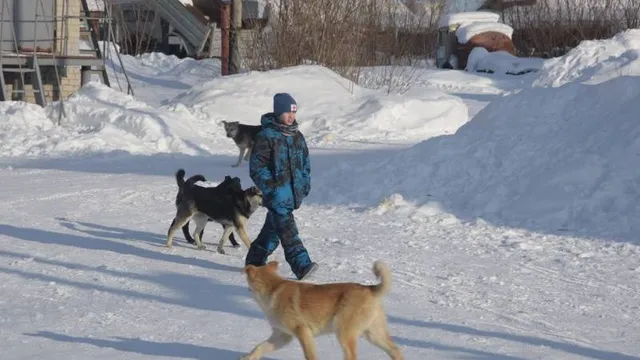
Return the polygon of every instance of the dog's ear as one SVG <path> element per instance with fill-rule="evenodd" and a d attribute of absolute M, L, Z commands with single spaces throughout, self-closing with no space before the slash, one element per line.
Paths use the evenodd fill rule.
<path fill-rule="evenodd" d="M 227 122 L 224 120 L 222 120 L 223 125 L 227 125 Z"/>
<path fill-rule="evenodd" d="M 267 265 L 268 269 L 272 271 L 277 271 L 279 267 L 279 262 L 275 260 L 268 262 Z"/>
<path fill-rule="evenodd" d="M 254 277 L 252 276 L 254 275 L 256 270 L 256 266 L 250 264 L 250 265 L 245 266 L 242 270 L 243 275 L 244 274 L 246 274 L 250 277 Z"/>

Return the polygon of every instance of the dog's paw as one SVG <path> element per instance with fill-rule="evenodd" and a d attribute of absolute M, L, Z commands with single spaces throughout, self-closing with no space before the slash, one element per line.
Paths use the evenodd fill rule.
<path fill-rule="evenodd" d="M 235 165 L 231 165 L 231 167 L 235 167 L 234 168 L 239 166 L 241 164 L 233 164 Z"/>
<path fill-rule="evenodd" d="M 225 250 L 221 247 L 218 247 L 217 250 L 218 253 L 221 254 L 225 255 L 226 254 Z"/>
<path fill-rule="evenodd" d="M 232 247 L 236 249 L 241 247 L 241 245 L 239 244 L 232 244 Z"/>
<path fill-rule="evenodd" d="M 197 248 L 198 250 L 202 250 L 206 249 L 206 246 L 202 244 L 202 245 L 197 246 Z"/>

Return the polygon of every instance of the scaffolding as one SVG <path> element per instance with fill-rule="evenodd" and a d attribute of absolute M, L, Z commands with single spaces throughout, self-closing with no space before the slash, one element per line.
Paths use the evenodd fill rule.
<path fill-rule="evenodd" d="M 111 51 L 114 43 L 112 8 L 108 0 L 91 0 L 102 3 L 104 11 L 100 12 L 90 11 L 86 0 L 0 0 L 0 68 L 2 72 L 0 79 L 0 101 L 14 100 L 34 102 L 42 106 L 46 105 L 48 101 L 59 101 L 61 106 L 60 115 L 64 116 L 63 99 L 76 91 L 95 74 L 100 75 L 101 81 L 109 86 L 110 82 L 107 73 L 107 65 L 111 64 L 116 74 L 115 64 L 118 64 L 126 80 L 128 94 L 133 94 L 133 90 L 118 51 Z M 106 33 L 105 39 L 101 44 L 98 40 L 100 28 Z M 110 59 L 114 52 L 117 59 Z"/>

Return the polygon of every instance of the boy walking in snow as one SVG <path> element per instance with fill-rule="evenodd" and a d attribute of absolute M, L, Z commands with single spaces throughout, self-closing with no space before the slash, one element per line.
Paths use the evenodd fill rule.
<path fill-rule="evenodd" d="M 273 99 L 273 112 L 264 114 L 261 119 L 262 128 L 255 138 L 250 157 L 250 177 L 263 194 L 263 204 L 268 210 L 264 225 L 257 238 L 251 245 L 245 261 L 246 265 L 263 266 L 281 241 L 286 259 L 297 279 L 301 280 L 313 273 L 319 265 L 312 262 L 307 251 L 298 235 L 298 231 L 294 218 L 293 211 L 299 208 L 303 199 L 310 193 L 310 166 L 308 150 L 304 136 L 298 129 L 296 119 L 297 105 L 292 96 L 286 93 L 277 93 Z"/>

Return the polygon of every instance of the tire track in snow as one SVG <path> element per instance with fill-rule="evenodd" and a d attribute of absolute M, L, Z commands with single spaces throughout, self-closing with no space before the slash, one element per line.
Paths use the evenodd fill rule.
<path fill-rule="evenodd" d="M 545 277 L 559 282 L 594 288 L 599 289 L 604 288 L 614 290 L 620 290 L 628 292 L 632 295 L 638 296 L 639 294 L 637 290 L 621 284 L 611 285 L 605 281 L 601 280 L 595 282 L 593 278 L 589 279 L 583 277 L 567 274 L 561 274 L 557 271 L 545 268 L 535 265 L 522 265 L 521 268 L 537 273 Z"/>
<path fill-rule="evenodd" d="M 21 199 L 4 202 L 2 202 L 6 205 L 15 205 L 19 204 L 36 202 L 45 201 L 57 200 L 72 197 L 78 197 L 90 195 L 98 193 L 112 192 L 116 190 L 121 190 L 121 187 L 112 187 L 110 188 L 103 188 L 74 191 L 72 192 L 57 193 L 43 196 L 22 198 Z"/>

